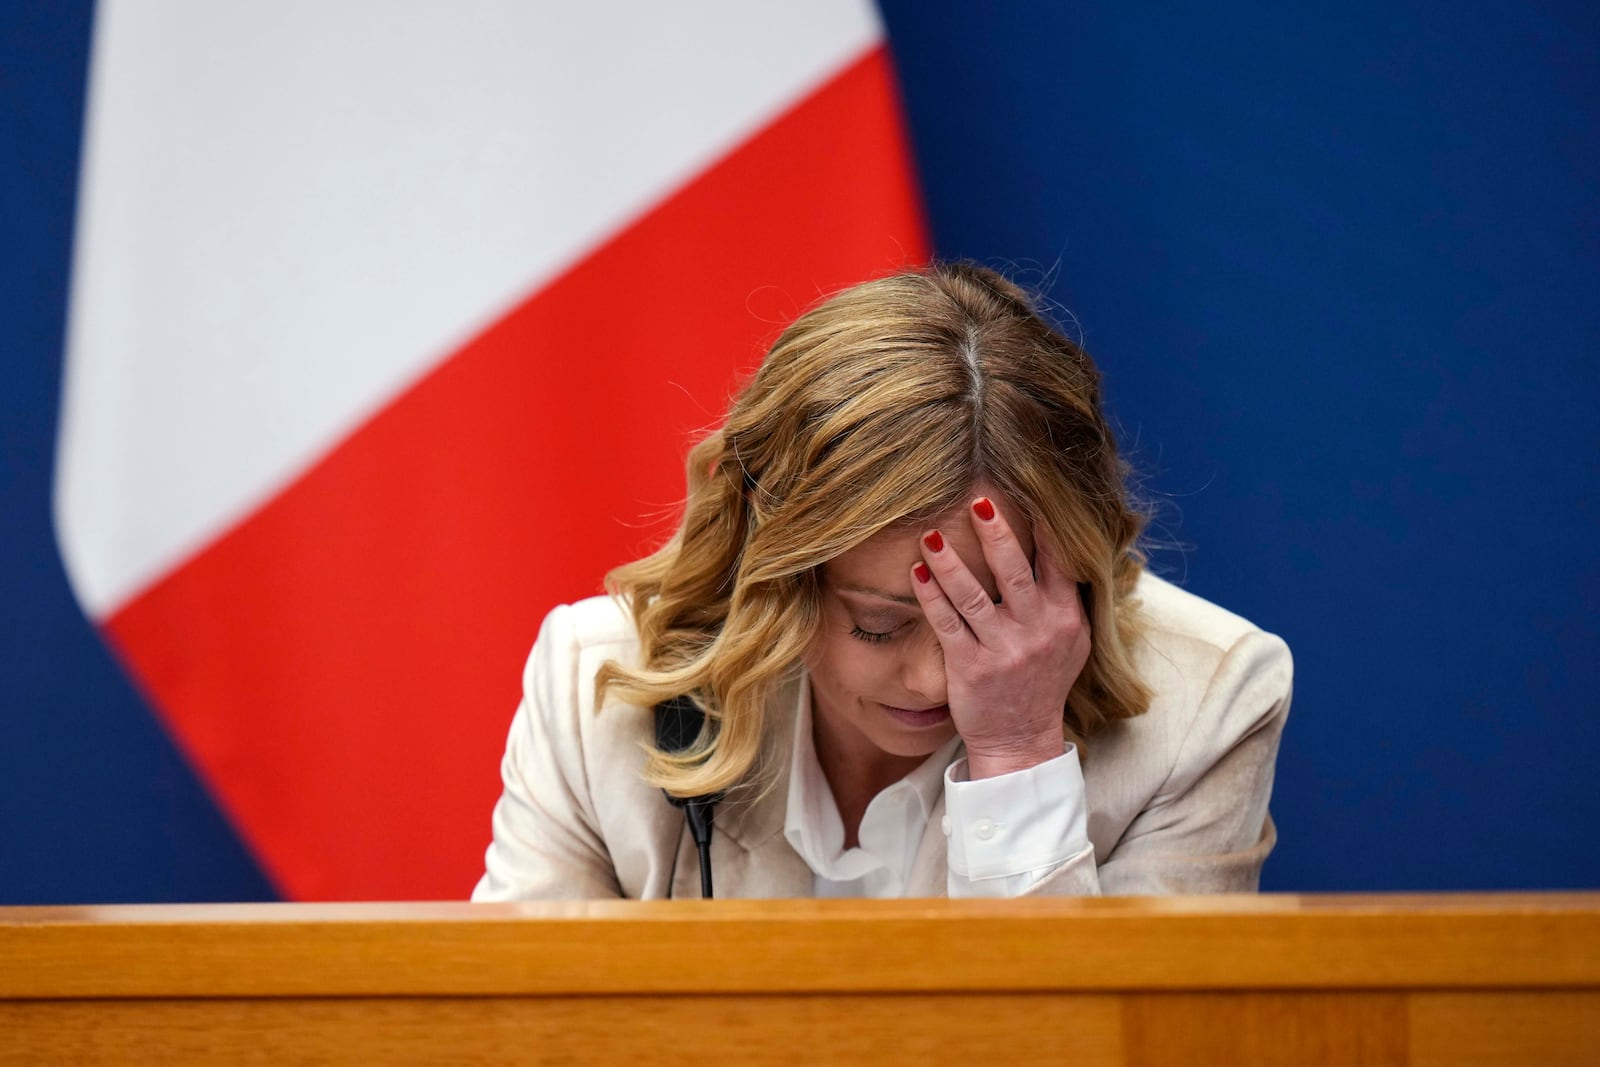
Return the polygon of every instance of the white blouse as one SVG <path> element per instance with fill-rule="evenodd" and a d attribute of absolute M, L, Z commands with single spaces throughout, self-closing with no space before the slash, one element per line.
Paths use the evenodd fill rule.
<path fill-rule="evenodd" d="M 943 827 L 948 843 L 949 897 L 1001 897 L 1021 895 L 1057 867 L 1089 847 L 1083 779 L 1075 746 L 1069 746 L 1063 755 L 1029 769 L 978 781 L 968 781 L 960 737 L 953 738 L 904 778 L 877 794 L 866 808 L 858 834 L 859 847 L 845 849 L 843 820 L 815 753 L 809 685 L 801 685 L 796 716 L 784 833 L 791 846 L 813 870 L 815 897 L 902 897 L 919 843 L 942 788 L 947 799 Z"/>

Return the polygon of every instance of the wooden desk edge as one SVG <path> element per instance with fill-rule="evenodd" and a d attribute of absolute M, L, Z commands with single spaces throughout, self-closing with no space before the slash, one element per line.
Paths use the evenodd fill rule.
<path fill-rule="evenodd" d="M 962 992 L 1191 990 L 1600 988 L 1600 893 L 1406 896 L 1270 896 L 982 901 L 815 901 L 340 904 L 155 905 L 0 909 L 0 998 L 376 996 L 553 996 L 593 994 Z"/>

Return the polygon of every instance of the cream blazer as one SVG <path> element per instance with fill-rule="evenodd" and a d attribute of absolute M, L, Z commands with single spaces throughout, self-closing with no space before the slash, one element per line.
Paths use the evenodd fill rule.
<path fill-rule="evenodd" d="M 1293 664 L 1285 642 L 1249 622 L 1149 574 L 1135 586 L 1147 626 L 1135 653 L 1138 670 L 1155 695 L 1146 714 L 1114 723 L 1080 745 L 1091 845 L 1042 880 L 1032 893 L 1065 895 L 1253 892 L 1276 833 L 1267 811 L 1276 754 L 1290 701 Z M 502 768 L 504 791 L 493 813 L 493 840 L 473 900 L 699 897 L 698 861 L 682 812 L 639 778 L 643 746 L 653 739 L 653 711 L 610 701 L 596 712 L 593 677 L 605 660 L 638 663 L 639 644 L 626 610 L 613 599 L 600 597 L 557 608 L 547 617 L 524 670 L 522 701 L 512 722 Z M 810 896 L 814 875 L 784 837 L 789 757 L 780 751 L 776 787 L 750 801 L 725 800 L 716 808 L 711 863 L 719 898 Z M 928 822 L 908 884 L 907 896 L 945 896 L 947 867 L 942 795 Z M 775 738 L 786 748 L 802 675 L 774 695 Z"/>

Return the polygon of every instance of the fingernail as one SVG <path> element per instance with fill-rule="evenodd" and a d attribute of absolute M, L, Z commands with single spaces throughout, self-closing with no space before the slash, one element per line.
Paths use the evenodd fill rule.
<path fill-rule="evenodd" d="M 930 552 L 938 552 L 942 550 L 944 545 L 943 538 L 938 530 L 933 530 L 924 536 L 923 542 Z"/>
<path fill-rule="evenodd" d="M 973 503 L 972 509 L 979 519 L 985 521 L 992 521 L 995 516 L 995 509 L 988 497 L 978 499 Z"/>
<path fill-rule="evenodd" d="M 927 584 L 931 579 L 931 572 L 924 562 L 918 562 L 913 569 L 913 573 L 919 583 Z"/>

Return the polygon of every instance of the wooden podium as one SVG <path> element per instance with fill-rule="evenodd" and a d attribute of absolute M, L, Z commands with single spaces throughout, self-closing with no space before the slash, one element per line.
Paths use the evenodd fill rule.
<path fill-rule="evenodd" d="M 741 901 L 644 903 L 127 906 L 0 909 L 0 1063 L 354 1063 L 933 1064 L 1466 1064 L 1600 1063 L 1600 893 L 1478 896 L 1262 897 L 981 901 Z"/>

